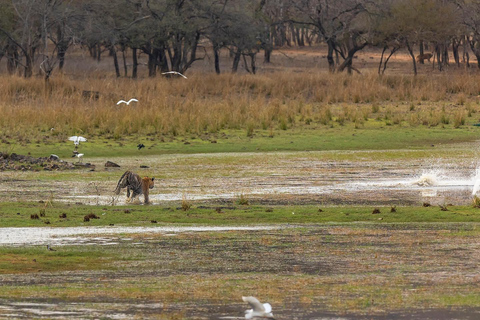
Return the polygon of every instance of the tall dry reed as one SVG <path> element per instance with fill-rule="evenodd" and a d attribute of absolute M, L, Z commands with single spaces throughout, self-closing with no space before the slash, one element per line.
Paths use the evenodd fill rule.
<path fill-rule="evenodd" d="M 42 79 L 26 79 L 18 77 L 3 76 L 0 80 L 0 132 L 3 137 L 21 139 L 47 136 L 51 139 L 63 140 L 68 135 L 85 133 L 118 138 L 124 135 L 139 134 L 177 135 L 211 133 L 232 129 L 242 129 L 250 136 L 254 130 L 288 129 L 297 125 L 302 121 L 319 125 L 350 122 L 360 126 L 368 119 L 383 119 L 393 124 L 408 123 L 412 125 L 437 125 L 452 118 L 457 126 L 465 122 L 465 115 L 470 116 L 478 110 L 477 96 L 480 92 L 480 75 L 470 74 L 423 76 L 379 76 L 375 74 L 359 75 L 330 74 L 326 73 L 310 74 L 285 72 L 263 75 L 193 74 L 186 80 L 182 78 L 175 79 L 159 78 L 138 80 L 105 78 L 72 79 L 65 76 L 54 76 L 47 89 Z M 119 99 L 137 98 L 140 102 L 127 105 L 115 105 Z M 441 110 L 441 116 L 434 116 L 437 110 Z M 445 110 L 440 109 L 446 104 L 451 106 Z"/>

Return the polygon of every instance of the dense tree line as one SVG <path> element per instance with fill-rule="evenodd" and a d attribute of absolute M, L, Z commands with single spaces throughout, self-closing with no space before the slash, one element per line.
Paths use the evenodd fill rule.
<path fill-rule="evenodd" d="M 326 55 L 330 71 L 335 72 L 356 70 L 353 64 L 354 55 L 369 45 L 384 49 L 378 72 L 383 73 L 392 54 L 401 49 L 407 49 L 411 56 L 414 73 L 423 59 L 416 60 L 416 54 L 432 53 L 437 68 L 442 70 L 449 65 L 470 65 L 469 51 L 480 61 L 480 2 L 475 0 L 0 0 L 0 59 L 5 59 L 8 73 L 20 73 L 27 77 L 31 76 L 36 62 L 47 81 L 55 67 L 62 70 L 70 47 L 75 44 L 87 49 L 93 59 L 101 60 L 104 54 L 112 55 L 116 75 L 137 77 L 139 53 L 148 56 L 148 74 L 153 77 L 158 72 L 175 71 L 184 72 L 212 51 L 215 71 L 220 74 L 220 50 L 228 49 L 233 59 L 231 71 L 236 72 L 241 61 L 249 72 L 255 73 L 257 53 L 263 52 L 265 62 L 269 63 L 272 50 L 284 46 L 312 46 L 319 43 L 326 43 Z M 453 53 L 454 61 L 449 61 L 449 52 Z"/>

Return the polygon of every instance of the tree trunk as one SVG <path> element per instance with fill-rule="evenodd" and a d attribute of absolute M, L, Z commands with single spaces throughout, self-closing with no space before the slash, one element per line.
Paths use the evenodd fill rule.
<path fill-rule="evenodd" d="M 467 47 L 467 43 L 468 41 L 466 36 L 464 36 L 462 40 L 463 44 L 463 62 L 465 63 L 467 68 L 471 67 L 470 66 L 469 61 L 469 55 Z"/>
<path fill-rule="evenodd" d="M 355 53 L 363 49 L 367 44 L 368 43 L 365 43 L 359 46 L 355 45 L 349 50 L 346 58 L 342 64 L 338 67 L 338 71 L 341 72 L 346 68 L 347 68 L 348 74 L 351 74 L 352 73 L 352 69 L 357 71 L 359 74 L 360 72 L 352 67 L 352 63 Z"/>
<path fill-rule="evenodd" d="M 124 72 L 124 77 L 127 77 L 128 75 L 128 70 L 126 60 L 126 53 L 125 55 L 126 48 L 124 47 L 122 51 L 122 56 Z"/>
<path fill-rule="evenodd" d="M 7 60 L 7 68 L 8 74 L 13 75 L 17 69 L 19 56 L 18 54 L 17 47 L 11 42 L 10 41 L 6 48 Z"/>
<path fill-rule="evenodd" d="M 301 46 L 305 46 L 305 27 L 302 26 L 300 30 L 301 30 L 300 34 L 298 35 L 299 30 L 299 28 L 297 28 L 297 36 L 300 36 L 299 37 L 299 45 Z"/>
<path fill-rule="evenodd" d="M 118 58 L 115 46 L 114 47 L 113 43 L 110 49 L 110 53 L 113 57 L 114 65 L 116 76 L 118 79 L 121 76 L 120 71 L 119 65 Z"/>
<path fill-rule="evenodd" d="M 264 53 L 264 63 L 270 63 L 271 61 L 271 57 L 272 49 L 270 48 L 265 48 Z"/>
<path fill-rule="evenodd" d="M 413 69 L 415 77 L 417 74 L 417 69 L 415 57 L 413 53 L 413 51 L 410 45 L 407 40 L 406 45 L 407 45 L 407 49 L 412 59 L 413 65 Z"/>
<path fill-rule="evenodd" d="M 33 68 L 34 54 L 35 50 L 36 49 L 30 48 L 25 52 L 25 60 L 24 77 L 26 78 L 30 78 L 33 74 Z"/>
<path fill-rule="evenodd" d="M 335 70 L 335 64 L 333 56 L 335 45 L 333 39 L 332 40 L 331 38 L 327 40 L 328 50 L 327 55 L 327 59 L 329 66 L 329 70 L 332 74 Z"/>
<path fill-rule="evenodd" d="M 399 47 L 394 47 L 391 51 L 389 55 L 384 62 L 384 68 L 383 66 L 382 74 L 384 74 L 387 66 L 387 64 L 392 55 L 398 50 L 399 50 Z"/>
<path fill-rule="evenodd" d="M 57 57 L 59 60 L 59 70 L 63 70 L 64 65 L 65 61 L 66 52 L 68 48 L 68 43 L 64 43 L 67 41 L 60 41 L 57 46 Z"/>
<path fill-rule="evenodd" d="M 384 54 L 387 48 L 387 46 L 384 46 L 383 50 L 382 51 L 381 57 L 378 68 L 378 74 L 381 74 L 381 69 L 383 61 Z"/>
<path fill-rule="evenodd" d="M 180 71 L 180 66 L 182 54 L 181 46 L 184 39 L 182 39 L 180 35 L 177 34 L 175 37 L 175 41 L 172 45 L 173 49 L 173 56 L 171 59 L 171 66 L 172 70 L 181 72 Z"/>
<path fill-rule="evenodd" d="M 449 60 L 448 45 L 444 45 L 443 48 L 442 52 L 443 56 L 443 59 L 444 65 L 448 66 L 449 64 Z"/>
<path fill-rule="evenodd" d="M 239 61 L 240 63 L 241 54 L 241 50 L 239 49 L 237 49 L 234 54 L 234 56 L 232 68 L 232 73 L 236 73 L 238 69 Z"/>
<path fill-rule="evenodd" d="M 419 48 L 420 53 L 419 54 L 423 56 L 424 52 L 424 46 L 423 41 L 420 41 Z M 420 64 L 424 64 L 424 59 L 420 59 L 419 62 Z"/>
<path fill-rule="evenodd" d="M 216 44 L 213 46 L 214 56 L 214 62 L 215 70 L 216 74 L 220 74 L 221 73 L 220 68 L 220 64 L 219 49 L 217 45 Z"/>
<path fill-rule="evenodd" d="M 161 73 L 169 71 L 168 65 L 168 61 L 167 57 L 165 53 L 165 45 L 163 44 L 157 49 L 158 63 Z"/>
<path fill-rule="evenodd" d="M 297 34 L 295 29 L 295 25 L 294 27 L 293 23 L 289 23 L 291 38 L 292 38 L 293 45 L 297 44 L 298 46 L 298 41 Z"/>
<path fill-rule="evenodd" d="M 443 70 L 443 58 L 442 51 L 439 45 L 438 44 L 435 48 L 435 52 L 437 56 L 437 60 L 439 72 Z"/>
<path fill-rule="evenodd" d="M 256 53 L 251 53 L 249 54 L 251 61 L 251 65 L 252 73 L 255 74 L 256 74 L 256 63 L 255 65 L 256 57 Z"/>
<path fill-rule="evenodd" d="M 148 54 L 148 64 L 147 62 L 148 68 L 148 76 L 151 77 L 155 77 L 156 75 L 157 64 L 157 60 L 158 56 L 156 54 L 155 48 L 151 53 Z"/>
<path fill-rule="evenodd" d="M 88 46 L 88 48 L 91 58 L 96 59 L 97 55 L 97 53 L 96 52 L 97 48 L 96 44 L 90 45 L 91 44 L 87 44 Z"/>
<path fill-rule="evenodd" d="M 97 62 L 100 62 L 101 60 L 101 46 L 99 43 L 95 46 L 97 47 L 96 50 L 96 54 L 97 54 L 96 58 Z"/>
<path fill-rule="evenodd" d="M 137 78 L 138 60 L 137 59 L 137 48 L 132 48 L 132 61 L 133 59 L 132 68 L 132 78 L 135 79 Z"/>
<path fill-rule="evenodd" d="M 454 57 L 455 62 L 459 68 L 460 66 L 460 60 L 459 51 L 459 47 L 461 43 L 461 41 L 457 41 L 456 39 L 452 39 L 452 50 Z"/>

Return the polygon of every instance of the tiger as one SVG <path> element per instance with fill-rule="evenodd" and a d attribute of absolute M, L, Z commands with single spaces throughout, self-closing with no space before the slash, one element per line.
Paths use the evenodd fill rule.
<path fill-rule="evenodd" d="M 153 176 L 152 178 L 146 177 L 142 178 L 137 174 L 130 171 L 126 171 L 121 177 L 118 182 L 117 186 L 114 192 L 118 195 L 120 193 L 121 189 L 127 187 L 127 202 L 129 202 L 136 197 L 142 194 L 144 195 L 144 204 L 150 204 L 149 197 L 149 189 L 152 189 L 154 186 L 154 182 L 155 178 Z M 130 195 L 130 191 L 132 191 L 131 197 Z"/>

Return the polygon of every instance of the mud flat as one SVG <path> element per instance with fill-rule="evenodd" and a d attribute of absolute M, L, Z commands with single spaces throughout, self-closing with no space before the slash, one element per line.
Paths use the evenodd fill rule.
<path fill-rule="evenodd" d="M 480 287 L 478 283 L 478 266 L 480 262 L 480 240 L 477 224 L 465 223 L 402 224 L 346 224 L 306 225 L 296 228 L 225 230 L 213 228 L 206 232 L 177 232 L 173 230 L 155 233 L 120 234 L 108 236 L 116 245 L 94 245 L 72 244 L 57 247 L 55 252 L 48 251 L 42 247 L 30 252 L 29 259 L 36 258 L 36 267 L 32 272 L 0 274 L 0 318 L 71 319 L 243 319 L 247 305 L 241 301 L 241 295 L 253 295 L 272 304 L 274 315 L 280 319 L 478 319 L 480 315 Z M 103 262 L 101 266 L 91 270 L 44 271 L 40 266 L 45 259 L 65 259 L 73 252 L 89 252 L 114 258 Z M 97 233 L 83 236 L 96 243 Z M 23 247 L 16 247 L 9 255 L 22 253 Z"/>

